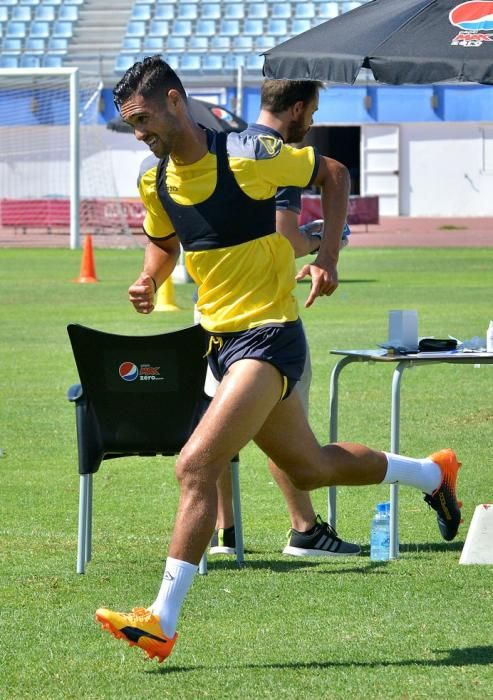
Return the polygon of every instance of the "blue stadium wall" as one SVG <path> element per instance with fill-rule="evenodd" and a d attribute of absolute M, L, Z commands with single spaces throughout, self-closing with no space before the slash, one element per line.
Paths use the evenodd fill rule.
<path fill-rule="evenodd" d="M 449 85 L 419 86 L 332 86 L 322 91 L 319 108 L 314 121 L 319 124 L 352 124 L 418 122 L 436 122 L 493 121 L 493 87 L 476 85 L 453 86 Z M 10 109 L 0 109 L 0 125 L 19 124 L 32 125 L 42 123 L 57 123 L 58 115 L 65 113 L 68 122 L 68 110 L 60 109 L 59 101 L 68 101 L 67 92 L 63 95 L 48 92 L 20 90 L 11 93 L 4 91 L 0 99 L 5 104 L 8 100 Z M 85 114 L 85 123 L 105 123 L 116 115 L 110 89 L 104 89 L 97 113 Z M 248 121 L 254 121 L 258 114 L 260 103 L 260 88 L 244 87 L 242 117 Z M 237 91 L 233 88 L 227 88 L 227 107 L 234 109 Z M 54 109 L 40 109 L 42 101 L 51 104 Z M 188 91 L 194 95 L 193 88 Z"/>
<path fill-rule="evenodd" d="M 321 94 L 319 108 L 314 121 L 320 124 L 355 124 L 374 123 L 462 121 L 493 121 L 493 87 L 477 85 L 458 86 L 446 85 L 406 86 L 335 86 L 327 87 Z M 242 117 L 247 121 L 255 121 L 260 107 L 260 89 L 253 87 L 245 87 L 243 91 L 243 100 Z M 116 116 L 110 89 L 105 91 L 103 97 L 104 110 L 101 116 L 104 121 Z M 234 110 L 236 99 L 236 88 L 227 88 L 227 107 Z M 194 95 L 193 88 L 188 91 Z"/>

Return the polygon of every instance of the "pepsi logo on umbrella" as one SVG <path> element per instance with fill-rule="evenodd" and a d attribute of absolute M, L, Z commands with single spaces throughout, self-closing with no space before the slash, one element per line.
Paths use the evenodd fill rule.
<path fill-rule="evenodd" d="M 462 31 L 451 41 L 452 45 L 469 46 L 479 46 L 484 42 L 493 41 L 489 33 L 493 31 L 493 1 L 487 0 L 472 0 L 460 4 L 453 8 L 449 14 L 449 20 L 453 25 L 459 27 Z"/>

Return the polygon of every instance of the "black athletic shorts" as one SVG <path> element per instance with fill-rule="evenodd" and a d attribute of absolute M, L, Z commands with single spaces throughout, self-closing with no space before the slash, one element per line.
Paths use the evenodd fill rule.
<path fill-rule="evenodd" d="M 278 369 L 284 380 L 284 386 L 281 398 L 286 398 L 291 392 L 303 373 L 306 359 L 306 341 L 302 321 L 298 320 L 280 325 L 264 325 L 250 330 L 234 333 L 210 334 L 208 358 L 209 365 L 215 378 L 220 381 L 232 364 L 238 360 L 247 359 L 256 359 L 268 362 Z"/>

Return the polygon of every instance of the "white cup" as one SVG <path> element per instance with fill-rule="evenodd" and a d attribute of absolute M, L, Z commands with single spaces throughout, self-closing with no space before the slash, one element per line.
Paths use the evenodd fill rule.
<path fill-rule="evenodd" d="M 388 333 L 388 344 L 397 347 L 401 347 L 411 351 L 418 351 L 418 314 L 416 310 L 389 310 Z"/>

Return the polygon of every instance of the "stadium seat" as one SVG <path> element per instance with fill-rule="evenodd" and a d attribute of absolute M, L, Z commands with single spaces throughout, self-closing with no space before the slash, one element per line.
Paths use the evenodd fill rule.
<path fill-rule="evenodd" d="M 83 5 L 85 1 L 85 0 L 64 0 L 64 5 Z M 148 0 L 145 1 L 148 2 Z"/>
<path fill-rule="evenodd" d="M 186 37 L 168 36 L 166 39 L 167 45 L 165 50 L 170 52 L 177 51 L 186 51 Z"/>
<path fill-rule="evenodd" d="M 42 59 L 42 66 L 48 68 L 57 68 L 63 66 L 63 56 L 59 54 L 46 53 Z"/>
<path fill-rule="evenodd" d="M 68 399 L 75 404 L 79 480 L 80 484 L 77 562 L 77 573 L 82 574 L 91 558 L 93 477 L 105 460 L 116 458 L 165 455 L 172 457 L 177 456 L 197 424 L 207 405 L 204 389 L 207 362 L 205 358 L 206 335 L 199 325 L 158 335 L 140 336 L 126 336 L 106 333 L 70 323 L 68 331 L 79 376 L 80 383 L 69 387 Z M 243 563 L 243 546 L 238 474 L 238 457 L 232 463 L 233 490 L 238 563 Z M 137 378 L 151 376 L 141 373 L 143 368 L 156 370 L 158 381 L 139 381 Z M 199 570 L 205 574 L 205 559 Z M 141 484 L 146 476 L 141 473 L 139 479 Z"/>
<path fill-rule="evenodd" d="M 0 54 L 0 68 L 19 68 L 19 56 L 15 55 L 4 54 Z"/>
<path fill-rule="evenodd" d="M 43 3 L 48 5 L 52 5 L 59 6 L 62 4 L 62 0 L 43 0 Z"/>
<path fill-rule="evenodd" d="M 164 49 L 164 36 L 145 36 L 142 42 L 142 51 L 149 51 L 161 53 Z"/>
<path fill-rule="evenodd" d="M 31 7 L 37 6 L 40 4 L 40 0 L 19 0 L 19 4 L 22 5 L 26 5 L 33 6 Z M 2 0 L 2 5 L 6 5 L 5 0 Z"/>
<path fill-rule="evenodd" d="M 150 22 L 148 33 L 149 36 L 155 36 L 166 37 L 169 32 L 169 22 L 165 20 L 155 20 L 155 19 Z"/>
<path fill-rule="evenodd" d="M 174 20 L 172 27 L 172 34 L 178 36 L 182 36 L 189 37 L 192 33 L 192 24 L 190 20 Z"/>
<path fill-rule="evenodd" d="M 202 65 L 201 58 L 200 54 L 196 54 L 187 52 L 181 55 L 180 58 L 179 70 L 186 72 L 200 73 Z"/>
<path fill-rule="evenodd" d="M 16 22 L 10 20 L 7 24 L 5 30 L 5 38 L 17 38 L 21 39 L 26 37 L 27 31 L 25 22 Z"/>
<path fill-rule="evenodd" d="M 339 6 L 337 2 L 323 2 L 318 5 L 318 11 L 317 16 L 325 20 L 331 19 L 339 15 Z"/>
<path fill-rule="evenodd" d="M 272 18 L 268 20 L 267 29 L 267 33 L 273 36 L 278 37 L 287 37 L 288 33 L 287 27 L 287 23 L 286 19 L 274 19 Z"/>
<path fill-rule="evenodd" d="M 245 58 L 244 54 L 239 54 L 232 53 L 224 55 L 224 67 L 225 71 L 230 71 L 228 72 L 236 71 L 239 67 L 243 67 L 245 63 Z"/>
<path fill-rule="evenodd" d="M 223 19 L 220 21 L 219 34 L 226 36 L 232 36 L 230 37 L 236 36 L 240 34 L 240 26 L 238 20 L 229 20 Z"/>
<path fill-rule="evenodd" d="M 262 72 L 264 61 L 264 57 L 254 54 L 250 54 L 246 56 L 245 69 L 250 72 Z"/>
<path fill-rule="evenodd" d="M 46 47 L 46 43 L 44 38 L 40 38 L 29 36 L 25 41 L 25 49 L 27 53 L 32 54 L 44 54 Z"/>
<path fill-rule="evenodd" d="M 202 68 L 204 72 L 212 72 L 221 73 L 223 70 L 223 56 L 219 52 L 214 54 L 204 54 L 202 57 Z"/>
<path fill-rule="evenodd" d="M 210 51 L 221 52 L 225 52 L 231 50 L 231 42 L 230 37 L 221 36 L 217 35 L 210 38 L 209 47 Z"/>
<path fill-rule="evenodd" d="M 34 19 L 38 21 L 43 21 L 54 22 L 56 13 L 54 6 L 41 4 L 36 7 L 34 15 Z"/>
<path fill-rule="evenodd" d="M 247 53 L 253 51 L 253 38 L 250 36 L 241 35 L 243 36 L 237 36 L 232 38 L 232 50 Z"/>
<path fill-rule="evenodd" d="M 11 14 L 11 20 L 15 21 L 30 22 L 32 17 L 31 6 L 13 6 Z"/>
<path fill-rule="evenodd" d="M 177 19 L 189 20 L 193 20 L 197 18 L 198 14 L 197 6 L 195 4 L 185 3 L 179 3 L 177 9 L 177 13 L 176 15 Z"/>
<path fill-rule="evenodd" d="M 23 42 L 21 38 L 5 38 L 3 42 L 1 50 L 3 54 L 13 54 L 17 55 L 21 53 L 23 46 Z"/>
<path fill-rule="evenodd" d="M 204 3 L 201 7 L 200 17 L 204 19 L 209 19 L 213 20 L 221 18 L 221 5 L 218 3 Z"/>
<path fill-rule="evenodd" d="M 294 36 L 309 30 L 313 26 L 311 20 L 306 18 L 294 18 L 291 22 L 290 33 Z"/>
<path fill-rule="evenodd" d="M 202 36 L 192 35 L 188 41 L 188 49 L 192 51 L 202 52 L 204 51 L 208 51 L 209 47 L 209 41 L 207 36 Z"/>
<path fill-rule="evenodd" d="M 195 25 L 195 36 L 201 36 L 212 37 L 216 35 L 216 24 L 215 20 L 209 19 L 198 19 Z"/>
<path fill-rule="evenodd" d="M 70 38 L 73 36 L 73 27 L 71 22 L 60 21 L 58 20 L 52 25 L 52 29 L 51 33 L 53 37 Z"/>
<path fill-rule="evenodd" d="M 121 53 L 130 53 L 135 54 L 141 51 L 142 43 L 141 37 L 125 36 L 122 41 Z"/>
<path fill-rule="evenodd" d="M 163 57 L 166 62 L 170 65 L 173 70 L 177 71 L 179 70 L 180 58 L 180 54 L 176 53 L 166 53 Z"/>
<path fill-rule="evenodd" d="M 174 7 L 173 5 L 157 5 L 153 15 L 153 19 L 158 20 L 173 20 L 175 16 Z"/>
<path fill-rule="evenodd" d="M 269 35 L 262 35 L 260 36 L 254 37 L 254 47 L 255 51 L 263 52 L 272 48 L 278 43 L 275 38 Z"/>
<path fill-rule="evenodd" d="M 130 54 L 118 54 L 115 59 L 115 64 L 114 71 L 117 73 L 123 73 L 131 67 L 135 63 L 136 57 Z"/>
<path fill-rule="evenodd" d="M 19 67 L 24 68 L 37 68 L 41 67 L 41 55 L 25 53 L 21 55 L 19 62 Z"/>
<path fill-rule="evenodd" d="M 274 3 L 271 7 L 270 14 L 270 18 L 275 19 L 287 19 L 291 17 L 291 5 L 288 3 Z"/>
<path fill-rule="evenodd" d="M 147 4 L 138 4 L 133 6 L 130 18 L 132 20 L 143 21 L 147 21 L 151 19 L 152 13 L 151 9 L 151 5 Z"/>
<path fill-rule="evenodd" d="M 223 15 L 224 19 L 236 19 L 240 20 L 244 18 L 245 14 L 243 5 L 228 2 L 228 3 L 223 4 Z"/>
<path fill-rule="evenodd" d="M 247 17 L 254 19 L 266 19 L 268 16 L 268 7 L 266 3 L 260 3 L 256 2 L 248 5 L 247 12 Z"/>
<path fill-rule="evenodd" d="M 126 32 L 126 36 L 131 36 L 144 37 L 146 33 L 146 23 L 143 21 L 135 21 L 129 20 L 127 26 Z"/>
<path fill-rule="evenodd" d="M 16 6 L 17 4 L 17 0 L 2 0 L 2 2 L 1 4 L 5 6 Z"/>
<path fill-rule="evenodd" d="M 51 54 L 56 54 L 61 56 L 67 53 L 68 49 L 68 41 L 66 38 L 56 37 L 51 37 L 51 35 L 48 39 L 47 48 L 47 52 Z"/>
<path fill-rule="evenodd" d="M 36 20 L 31 23 L 30 36 L 35 38 L 48 39 L 51 34 L 51 23 L 44 21 L 38 21 Z"/>
<path fill-rule="evenodd" d="M 58 15 L 58 19 L 63 21 L 76 22 L 79 16 L 79 10 L 77 5 L 62 5 L 59 10 Z"/>
<path fill-rule="evenodd" d="M 7 22 L 9 18 L 9 14 L 8 9 L 6 6 L 0 5 L 0 25 L 1 23 L 5 23 Z"/>
<path fill-rule="evenodd" d="M 253 36 L 260 36 L 264 34 L 263 24 L 263 20 L 259 19 L 245 19 L 243 27 L 243 34 Z"/>
<path fill-rule="evenodd" d="M 294 17 L 297 18 L 302 18 L 311 19 L 315 17 L 315 6 L 313 2 L 297 2 L 295 6 Z"/>

